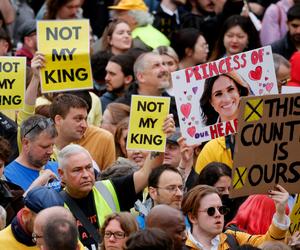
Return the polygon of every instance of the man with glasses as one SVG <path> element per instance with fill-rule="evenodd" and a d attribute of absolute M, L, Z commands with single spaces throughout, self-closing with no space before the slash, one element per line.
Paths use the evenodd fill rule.
<path fill-rule="evenodd" d="M 192 226 L 190 230 L 188 230 L 188 238 L 186 242 L 187 249 L 235 249 L 238 245 L 249 244 L 255 246 L 259 246 L 265 241 L 272 241 L 276 240 L 281 241 L 285 240 L 285 235 L 289 227 L 290 221 L 289 217 L 285 215 L 285 208 L 287 204 L 289 195 L 285 189 L 278 184 L 275 189 L 268 192 L 269 197 L 273 199 L 276 207 L 276 212 L 273 217 L 272 223 L 265 235 L 251 235 L 241 231 L 235 231 L 227 230 L 226 233 L 222 233 L 224 225 L 224 216 L 228 210 L 222 204 L 222 202 L 217 190 L 213 187 L 205 185 L 198 185 L 187 192 L 182 203 L 182 211 L 187 217 Z"/>
<path fill-rule="evenodd" d="M 168 205 L 176 209 L 180 210 L 182 201 L 184 188 L 183 179 L 179 171 L 175 168 L 168 165 L 163 165 L 153 170 L 148 179 L 148 186 L 149 196 L 152 198 L 143 204 L 139 202 L 136 203 L 136 209 L 141 213 L 137 218 L 138 224 L 141 229 L 145 228 L 145 218 L 148 214 L 151 208 L 157 205 L 163 204 Z"/>
<path fill-rule="evenodd" d="M 58 193 L 54 190 L 50 189 L 46 187 L 36 187 L 28 192 L 24 199 L 24 206 L 13 219 L 11 224 L 4 229 L 0 231 L 0 248 L 7 250 L 37 250 L 39 249 L 36 245 L 37 236 L 35 236 L 35 241 L 32 236 L 34 222 L 37 215 L 40 211 L 46 208 L 54 206 L 63 206 L 63 202 L 61 198 Z"/>
<path fill-rule="evenodd" d="M 60 189 L 60 184 L 58 180 L 56 180 L 56 176 L 58 176 L 58 170 L 57 172 L 58 164 L 55 162 L 50 162 L 50 157 L 53 152 L 53 147 L 57 133 L 54 124 L 52 120 L 39 115 L 35 115 L 22 122 L 20 130 L 22 150 L 19 156 L 5 168 L 4 173 L 5 176 L 8 181 L 19 186 L 25 191 L 32 185 L 38 186 L 47 184 L 55 189 Z M 47 182 L 52 181 L 51 184 Z"/>

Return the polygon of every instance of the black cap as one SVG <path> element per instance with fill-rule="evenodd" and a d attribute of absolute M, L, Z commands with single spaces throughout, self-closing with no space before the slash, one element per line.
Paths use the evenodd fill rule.
<path fill-rule="evenodd" d="M 26 21 L 22 26 L 21 24 L 20 31 L 20 36 L 22 40 L 23 41 L 24 41 L 24 37 L 31 35 L 31 34 L 36 32 L 36 21 L 34 20 L 30 20 Z"/>
<path fill-rule="evenodd" d="M 175 133 L 168 137 L 167 139 L 167 143 L 179 144 L 177 142 L 177 141 L 181 136 L 180 128 L 178 127 L 176 127 L 176 129 Z"/>

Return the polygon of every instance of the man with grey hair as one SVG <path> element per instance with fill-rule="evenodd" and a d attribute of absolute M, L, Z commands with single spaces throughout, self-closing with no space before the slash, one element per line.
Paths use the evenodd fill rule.
<path fill-rule="evenodd" d="M 123 103 L 130 106 L 131 104 L 131 96 L 134 95 L 160 96 L 171 97 L 170 111 L 173 115 L 176 126 L 179 126 L 175 100 L 175 98 L 170 96 L 166 91 L 170 84 L 170 76 L 167 67 L 164 65 L 162 57 L 157 53 L 153 52 L 146 52 L 148 53 L 141 54 L 136 60 L 134 64 L 134 73 L 136 81 L 130 85 L 127 91 L 124 96 L 116 100 L 116 102 Z"/>
<path fill-rule="evenodd" d="M 143 167 L 131 174 L 124 176 L 115 178 L 108 180 L 95 182 L 95 177 L 92 165 L 92 159 L 88 151 L 76 144 L 72 144 L 67 146 L 60 151 L 58 159 L 59 165 L 59 172 L 61 179 L 65 184 L 65 191 L 60 192 L 66 204 L 76 218 L 79 235 L 80 240 L 84 246 L 91 250 L 97 249 L 97 245 L 100 241 L 98 231 L 103 224 L 105 216 L 113 212 L 123 211 L 127 211 L 134 206 L 134 202 L 139 198 L 137 194 L 146 188 L 148 177 L 152 170 L 161 164 L 163 159 L 163 155 L 152 151 L 147 158 Z M 172 116 L 168 116 L 164 125 L 166 133 L 173 132 L 174 122 Z"/>
<path fill-rule="evenodd" d="M 55 179 L 58 173 L 57 170 L 57 163 L 49 161 L 53 151 L 53 147 L 57 133 L 56 129 L 52 120 L 48 118 L 39 115 L 35 115 L 22 122 L 20 130 L 22 149 L 19 156 L 5 168 L 4 175 L 8 181 L 20 186 L 25 192 L 35 180 L 39 177 L 40 184 L 34 183 L 37 185 L 43 185 L 47 184 L 55 189 L 60 189 L 60 182 Z M 51 179 L 54 182 L 48 183 Z"/>

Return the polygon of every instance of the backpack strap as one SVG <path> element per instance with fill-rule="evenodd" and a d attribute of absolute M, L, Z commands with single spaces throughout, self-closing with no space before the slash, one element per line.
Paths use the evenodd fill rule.
<path fill-rule="evenodd" d="M 237 249 L 239 245 L 239 244 L 236 239 L 234 235 L 227 233 L 225 233 L 227 237 L 226 240 L 227 244 L 228 242 L 229 248 L 230 249 Z"/>
<path fill-rule="evenodd" d="M 97 243 L 99 243 L 103 240 L 102 239 L 100 235 L 94 225 L 91 223 L 83 212 L 69 195 L 63 190 L 59 193 L 75 217 L 81 222 L 84 227 Z"/>
<path fill-rule="evenodd" d="M 107 203 L 111 209 L 113 213 L 117 211 L 116 205 L 114 201 L 113 196 L 107 187 L 103 182 L 104 181 L 98 181 L 94 183 L 96 188 Z"/>

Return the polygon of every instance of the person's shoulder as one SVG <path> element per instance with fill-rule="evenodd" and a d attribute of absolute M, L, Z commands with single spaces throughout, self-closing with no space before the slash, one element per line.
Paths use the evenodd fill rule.
<path fill-rule="evenodd" d="M 211 140 L 207 142 L 205 146 L 204 147 L 208 148 L 213 147 L 220 146 L 224 148 L 226 148 L 225 141 L 225 137 L 223 136 L 221 137 L 219 137 Z"/>
<path fill-rule="evenodd" d="M 87 137 L 92 136 L 90 137 L 99 136 L 106 138 L 111 138 L 112 136 L 112 134 L 108 131 L 102 128 L 91 125 L 89 125 L 86 131 L 85 136 Z"/>
<path fill-rule="evenodd" d="M 17 171 L 15 170 L 21 168 L 25 168 L 27 167 L 19 163 L 15 160 L 13 161 L 6 166 L 4 170 L 4 173 L 7 173 L 13 171 Z"/>

